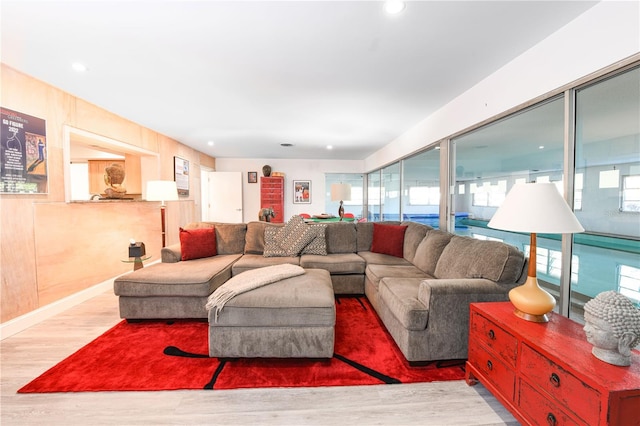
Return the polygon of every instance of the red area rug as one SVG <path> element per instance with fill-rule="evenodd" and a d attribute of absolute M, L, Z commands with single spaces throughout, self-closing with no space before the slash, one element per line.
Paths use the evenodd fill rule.
<path fill-rule="evenodd" d="M 146 321 L 130 323 L 123 321 L 22 388 L 17 392 L 28 393 L 99 391 L 145 391 L 191 389 L 231 389 L 235 388 L 364 385 L 459 380 L 464 379 L 464 365 L 463 361 L 435 362 L 419 366 L 410 366 L 405 359 L 365 298 L 336 298 L 337 319 L 334 357 L 327 360 L 307 359 L 221 359 L 208 357 L 208 323 L 204 321 Z"/>

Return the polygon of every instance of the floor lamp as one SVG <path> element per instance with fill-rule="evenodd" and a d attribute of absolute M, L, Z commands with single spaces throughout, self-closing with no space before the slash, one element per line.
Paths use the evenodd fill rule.
<path fill-rule="evenodd" d="M 331 201 L 339 201 L 340 205 L 338 210 L 338 214 L 342 222 L 344 216 L 344 212 L 343 201 L 351 201 L 351 185 L 343 183 L 335 183 L 331 185 Z"/>
<path fill-rule="evenodd" d="M 536 233 L 561 234 L 584 232 L 583 228 L 553 183 L 522 183 L 514 185 L 488 224 L 490 228 L 515 232 L 530 233 L 530 248 L 527 281 L 522 285 L 512 289 L 509 293 L 509 298 L 515 307 L 514 313 L 521 318 L 535 322 L 547 322 L 550 318 L 546 315 L 552 311 L 556 303 L 555 298 L 539 286 L 536 275 Z"/>
<path fill-rule="evenodd" d="M 165 218 L 165 201 L 175 201 L 179 199 L 178 196 L 177 187 L 175 181 L 165 181 L 159 180 L 157 181 L 148 181 L 146 191 L 146 201 L 161 201 L 161 219 L 162 241 L 162 247 L 166 247 Z"/>

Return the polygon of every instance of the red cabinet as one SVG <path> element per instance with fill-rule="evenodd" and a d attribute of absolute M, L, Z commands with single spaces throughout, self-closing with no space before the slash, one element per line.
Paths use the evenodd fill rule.
<path fill-rule="evenodd" d="M 260 195 L 261 199 L 260 204 L 260 208 L 273 208 L 276 214 L 274 218 L 270 219 L 272 223 L 284 223 L 284 177 L 260 177 Z"/>
<path fill-rule="evenodd" d="M 509 302 L 471 303 L 469 345 L 469 358 L 466 365 L 466 381 L 470 385 L 480 382 L 496 396 L 522 424 L 575 425 L 640 425 L 640 352 L 634 351 L 632 355 L 632 365 L 628 367 L 615 366 L 601 361 L 591 354 L 592 345 L 586 340 L 582 325 L 560 315 L 552 314 L 549 323 L 535 323 L 523 320 L 513 315 L 513 305 Z"/>

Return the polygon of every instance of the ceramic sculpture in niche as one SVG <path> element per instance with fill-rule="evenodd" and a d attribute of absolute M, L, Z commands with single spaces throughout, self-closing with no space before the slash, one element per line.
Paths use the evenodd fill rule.
<path fill-rule="evenodd" d="M 276 214 L 273 208 L 262 208 L 259 213 L 259 220 L 261 221 L 270 222 L 272 221 L 270 220 L 276 216 Z"/>
<path fill-rule="evenodd" d="M 585 322 L 584 329 L 587 337 L 587 341 L 594 345 L 592 351 L 595 357 L 610 364 L 621 366 L 630 366 L 632 349 L 640 342 L 640 310 L 626 297 L 614 291 L 607 291 L 599 294 L 594 298 L 586 303 L 584 307 L 584 314 Z"/>
<path fill-rule="evenodd" d="M 264 177 L 270 177 L 272 171 L 271 166 L 267 165 L 264 165 L 262 168 L 262 170 Z"/>
<path fill-rule="evenodd" d="M 112 163 L 111 165 L 105 168 L 104 180 L 107 187 L 105 191 L 107 198 L 123 198 L 126 193 L 126 189 L 123 183 L 125 176 L 125 172 L 124 167 L 120 164 L 116 163 Z"/>

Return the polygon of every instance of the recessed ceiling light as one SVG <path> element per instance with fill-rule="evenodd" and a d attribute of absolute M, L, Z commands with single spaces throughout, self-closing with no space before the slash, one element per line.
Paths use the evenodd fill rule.
<path fill-rule="evenodd" d="M 208 141 L 208 145 L 210 146 L 214 146 L 214 141 L 210 141 L 212 140 Z"/>
<path fill-rule="evenodd" d="M 392 14 L 397 14 L 401 12 L 405 9 L 406 6 L 404 1 L 386 1 L 384 4 L 384 8 L 387 13 Z"/>
<path fill-rule="evenodd" d="M 72 69 L 78 72 L 83 72 L 87 71 L 87 66 L 82 63 L 78 62 L 74 62 L 72 65 Z"/>
<path fill-rule="evenodd" d="M 326 149 L 331 150 L 333 149 L 333 146 L 331 145 L 327 145 Z"/>
<path fill-rule="evenodd" d="M 543 145 L 540 145 L 539 148 L 541 150 L 545 148 Z"/>

